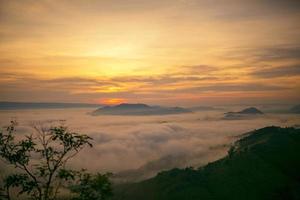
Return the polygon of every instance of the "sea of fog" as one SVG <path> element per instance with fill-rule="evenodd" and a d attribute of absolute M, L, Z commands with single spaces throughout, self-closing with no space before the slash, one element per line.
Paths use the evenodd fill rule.
<path fill-rule="evenodd" d="M 220 158 L 226 155 L 228 149 L 233 142 L 238 139 L 241 134 L 249 131 L 267 126 L 273 125 L 285 127 L 300 124 L 300 115 L 266 114 L 261 117 L 239 120 L 226 120 L 222 119 L 224 111 L 215 111 L 197 112 L 186 114 L 155 116 L 92 116 L 87 114 L 94 110 L 92 108 L 84 109 L 47 109 L 25 110 L 12 110 L 0 111 L 0 123 L 1 127 L 8 125 L 11 120 L 17 120 L 19 124 L 17 128 L 17 134 L 22 135 L 33 133 L 32 125 L 37 124 L 42 124 L 57 123 L 58 120 L 63 120 L 70 130 L 82 133 L 87 134 L 93 138 L 93 148 L 88 148 L 82 151 L 77 157 L 73 159 L 70 165 L 76 168 L 85 168 L 89 170 L 103 172 L 107 171 L 121 174 L 132 173 L 131 169 L 145 170 L 150 170 L 149 175 L 142 175 L 146 177 L 153 175 L 158 171 L 178 167 L 192 166 L 197 167 Z"/>

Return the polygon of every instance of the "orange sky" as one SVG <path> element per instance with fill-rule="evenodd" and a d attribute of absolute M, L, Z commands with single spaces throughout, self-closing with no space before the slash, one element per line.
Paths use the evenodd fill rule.
<path fill-rule="evenodd" d="M 142 102 L 152 104 L 193 105 L 249 102 L 262 103 L 283 103 L 300 102 L 300 37 L 300 2 L 293 0 L 172 0 L 159 1 L 133 0 L 23 0 L 0 0 L 0 101 L 67 102 L 102 102 L 106 103 L 131 102 Z"/>

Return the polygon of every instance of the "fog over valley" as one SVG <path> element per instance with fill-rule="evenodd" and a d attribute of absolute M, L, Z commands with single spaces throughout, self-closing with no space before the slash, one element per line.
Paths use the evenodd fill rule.
<path fill-rule="evenodd" d="M 0 200 L 178 200 L 267 200 L 300 200 L 300 195 L 300 56 L 300 0 L 95 0 L 0 0 Z"/>
<path fill-rule="evenodd" d="M 18 121 L 17 133 L 21 135 L 30 135 L 33 131 L 32 125 L 45 126 L 61 124 L 68 126 L 70 130 L 77 132 L 86 134 L 93 138 L 93 148 L 86 148 L 76 157 L 70 162 L 70 166 L 77 169 L 84 168 L 95 172 L 97 171 L 104 172 L 109 171 L 115 173 L 116 180 L 123 181 L 129 180 L 132 181 L 139 180 L 153 176 L 158 172 L 176 167 L 183 168 L 189 166 L 198 167 L 223 157 L 227 152 L 232 142 L 238 139 L 243 134 L 249 131 L 271 125 L 285 127 L 300 124 L 300 117 L 296 114 L 282 114 L 266 113 L 261 116 L 239 119 L 224 119 L 224 111 L 239 110 L 235 108 L 230 108 L 208 111 L 194 111 L 191 113 L 173 114 L 175 115 L 134 116 L 102 115 L 95 116 L 88 114 L 95 110 L 94 108 L 73 108 L 71 109 L 50 109 L 18 110 L 0 111 L 0 121 L 1 127 L 8 125 L 11 119 Z"/>

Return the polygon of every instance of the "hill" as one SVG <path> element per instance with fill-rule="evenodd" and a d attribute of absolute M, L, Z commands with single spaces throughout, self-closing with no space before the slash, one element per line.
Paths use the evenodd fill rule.
<path fill-rule="evenodd" d="M 174 114 L 187 113 L 192 112 L 189 110 L 184 108 L 178 107 L 167 107 L 155 106 L 151 106 L 144 104 L 127 104 L 123 103 L 115 106 L 106 106 L 98 109 L 93 112 L 92 115 L 161 115 Z"/>
<path fill-rule="evenodd" d="M 246 119 L 259 116 L 259 115 L 263 115 L 264 113 L 256 108 L 254 107 L 249 107 L 251 108 L 247 108 L 243 110 L 236 112 L 230 112 L 224 113 L 224 119 L 235 119 L 233 120 L 240 119 Z"/>
<path fill-rule="evenodd" d="M 254 107 L 249 107 L 251 108 L 247 108 L 237 113 L 242 114 L 263 114 L 263 112 Z"/>
<path fill-rule="evenodd" d="M 268 127 L 249 133 L 243 138 L 236 142 L 230 150 L 225 158 L 209 164 L 204 167 L 197 169 L 188 168 L 184 169 L 175 169 L 159 173 L 156 177 L 137 183 L 119 185 L 115 187 L 115 193 L 114 200 L 195 200 L 201 199 L 210 200 L 228 200 L 226 199 L 235 200 L 264 200 L 268 199 L 272 200 L 287 199 L 300 199 L 300 159 L 299 155 L 300 149 L 300 129 L 291 128 Z"/>

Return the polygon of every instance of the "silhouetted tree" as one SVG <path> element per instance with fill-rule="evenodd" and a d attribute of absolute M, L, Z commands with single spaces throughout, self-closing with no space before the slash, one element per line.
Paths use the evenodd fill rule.
<path fill-rule="evenodd" d="M 76 194 L 74 198 L 71 199 L 76 200 L 104 200 L 108 197 L 112 195 L 111 182 L 110 184 L 109 178 L 111 175 L 110 173 L 104 174 L 103 175 L 98 173 L 94 175 L 87 173 L 80 173 L 80 176 L 78 182 L 74 185 L 70 187 L 71 191 L 72 192 Z"/>
<path fill-rule="evenodd" d="M 89 136 L 68 131 L 65 126 L 59 126 L 46 129 L 42 128 L 34 127 L 35 133 L 28 136 L 20 140 L 15 139 L 16 126 L 16 122 L 12 121 L 10 125 L 4 131 L 0 132 L 0 156 L 4 161 L 18 169 L 13 173 L 7 176 L 4 181 L 4 187 L 1 194 L 2 198 L 11 199 L 11 188 L 18 188 L 18 195 L 25 194 L 30 195 L 33 199 L 42 200 L 51 200 L 56 199 L 58 193 L 63 184 L 69 181 L 76 181 L 78 177 L 79 190 L 73 190 L 81 195 L 78 196 L 85 196 L 85 194 L 81 194 L 83 184 L 86 182 L 89 189 L 96 192 L 97 188 L 99 188 L 99 193 L 103 192 L 104 196 L 110 189 L 110 184 L 106 175 L 98 175 L 94 177 L 88 174 L 66 169 L 66 163 L 80 152 L 86 146 L 92 147 L 91 140 L 93 140 Z"/>

